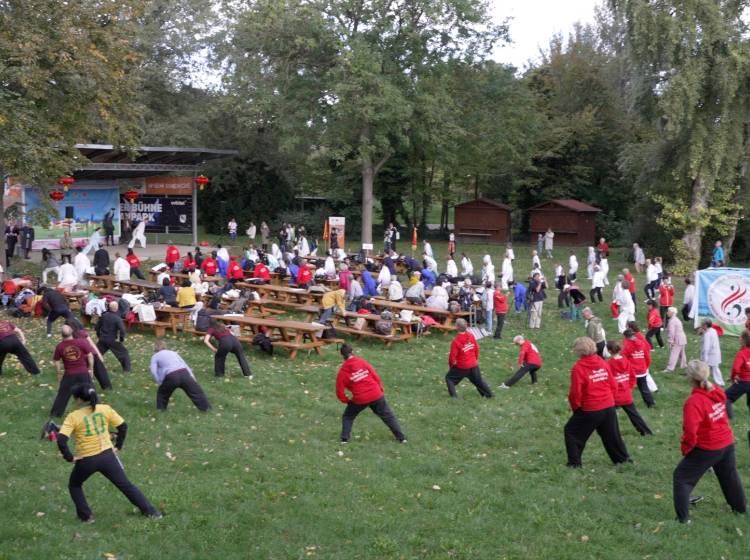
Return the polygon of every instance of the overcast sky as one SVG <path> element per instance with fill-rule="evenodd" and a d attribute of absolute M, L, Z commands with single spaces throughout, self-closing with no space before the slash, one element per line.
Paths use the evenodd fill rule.
<path fill-rule="evenodd" d="M 575 22 L 590 23 L 594 22 L 594 10 L 601 0 L 491 0 L 495 19 L 499 22 L 508 17 L 513 18 L 510 22 L 510 35 L 513 43 L 498 50 L 495 56 L 497 61 L 511 63 L 521 71 L 526 65 L 528 60 L 539 57 L 539 49 L 548 47 L 550 38 L 556 33 L 561 32 L 566 36 Z"/>

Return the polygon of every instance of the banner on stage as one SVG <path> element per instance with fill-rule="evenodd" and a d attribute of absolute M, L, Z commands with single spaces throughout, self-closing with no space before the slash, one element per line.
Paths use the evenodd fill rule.
<path fill-rule="evenodd" d="M 750 269 L 730 268 L 710 268 L 696 272 L 696 300 L 691 314 L 694 318 L 696 327 L 700 326 L 701 318 L 708 317 L 721 326 L 726 334 L 738 336 L 744 331 L 746 318 L 744 309 L 750 306 Z"/>
<path fill-rule="evenodd" d="M 192 196 L 163 196 L 141 195 L 132 203 L 122 196 L 120 200 L 120 209 L 123 217 L 129 219 L 132 224 L 146 220 L 146 233 L 192 233 Z"/>
<path fill-rule="evenodd" d="M 345 217 L 328 217 L 329 229 L 329 237 L 333 234 L 335 229 L 337 235 L 338 247 L 342 249 L 345 247 Z"/>
<path fill-rule="evenodd" d="M 114 238 L 118 241 L 120 234 L 119 189 L 114 181 L 78 181 L 68 191 L 62 201 L 48 201 L 57 210 L 58 218 L 51 217 L 45 226 L 34 225 L 35 237 L 32 247 L 36 251 L 43 248 L 58 249 L 65 230 L 69 228 L 76 245 L 85 244 L 94 232 L 102 227 L 105 216 L 108 212 L 113 211 Z M 48 202 L 40 200 L 42 196 L 46 196 L 42 190 L 29 186 L 24 186 L 25 211 L 27 215 L 35 209 L 41 208 Z M 99 232 L 104 239 L 103 229 Z"/>

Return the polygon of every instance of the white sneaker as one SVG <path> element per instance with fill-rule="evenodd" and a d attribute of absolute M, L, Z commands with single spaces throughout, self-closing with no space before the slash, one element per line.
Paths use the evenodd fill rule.
<path fill-rule="evenodd" d="M 508 386 L 504 383 L 503 383 L 497 387 L 500 389 L 506 389 L 506 390 L 511 388 L 512 387 Z"/>
<path fill-rule="evenodd" d="M 46 336 L 48 337 L 46 338 L 51 338 L 52 336 L 51 332 L 50 334 L 49 332 Z"/>
<path fill-rule="evenodd" d="M 252 381 L 253 379 L 253 375 L 249 375 L 251 376 L 246 376 L 246 377 L 248 381 Z"/>

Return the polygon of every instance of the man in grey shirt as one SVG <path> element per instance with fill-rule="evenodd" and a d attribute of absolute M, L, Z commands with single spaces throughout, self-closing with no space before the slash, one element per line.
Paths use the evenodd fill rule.
<path fill-rule="evenodd" d="M 165 341 L 160 339 L 155 342 L 154 351 L 150 364 L 150 370 L 153 377 L 158 386 L 156 402 L 158 410 L 166 411 L 172 393 L 179 388 L 185 392 L 197 408 L 203 412 L 208 411 L 211 407 L 205 393 L 194 377 L 191 369 L 177 353 L 167 349 Z"/>

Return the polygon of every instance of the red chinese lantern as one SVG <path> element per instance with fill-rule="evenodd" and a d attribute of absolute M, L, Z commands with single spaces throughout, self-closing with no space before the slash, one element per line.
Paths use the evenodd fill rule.
<path fill-rule="evenodd" d="M 138 191 L 132 190 L 130 190 L 124 193 L 124 197 L 132 204 L 133 203 L 138 199 L 139 195 Z"/>
<path fill-rule="evenodd" d="M 61 191 L 57 190 L 50 192 L 49 196 L 53 201 L 57 202 L 62 201 L 65 197 L 65 193 Z"/>
<path fill-rule="evenodd" d="M 75 179 L 74 178 L 70 176 L 65 176 L 67 177 L 62 177 L 58 180 L 58 184 L 62 185 L 64 190 L 62 191 L 67 192 L 70 186 L 75 183 Z"/>
<path fill-rule="evenodd" d="M 196 178 L 195 177 L 195 181 L 199 186 L 201 191 L 204 189 L 205 185 L 209 183 L 209 178 L 208 178 L 203 175 L 201 175 Z"/>

